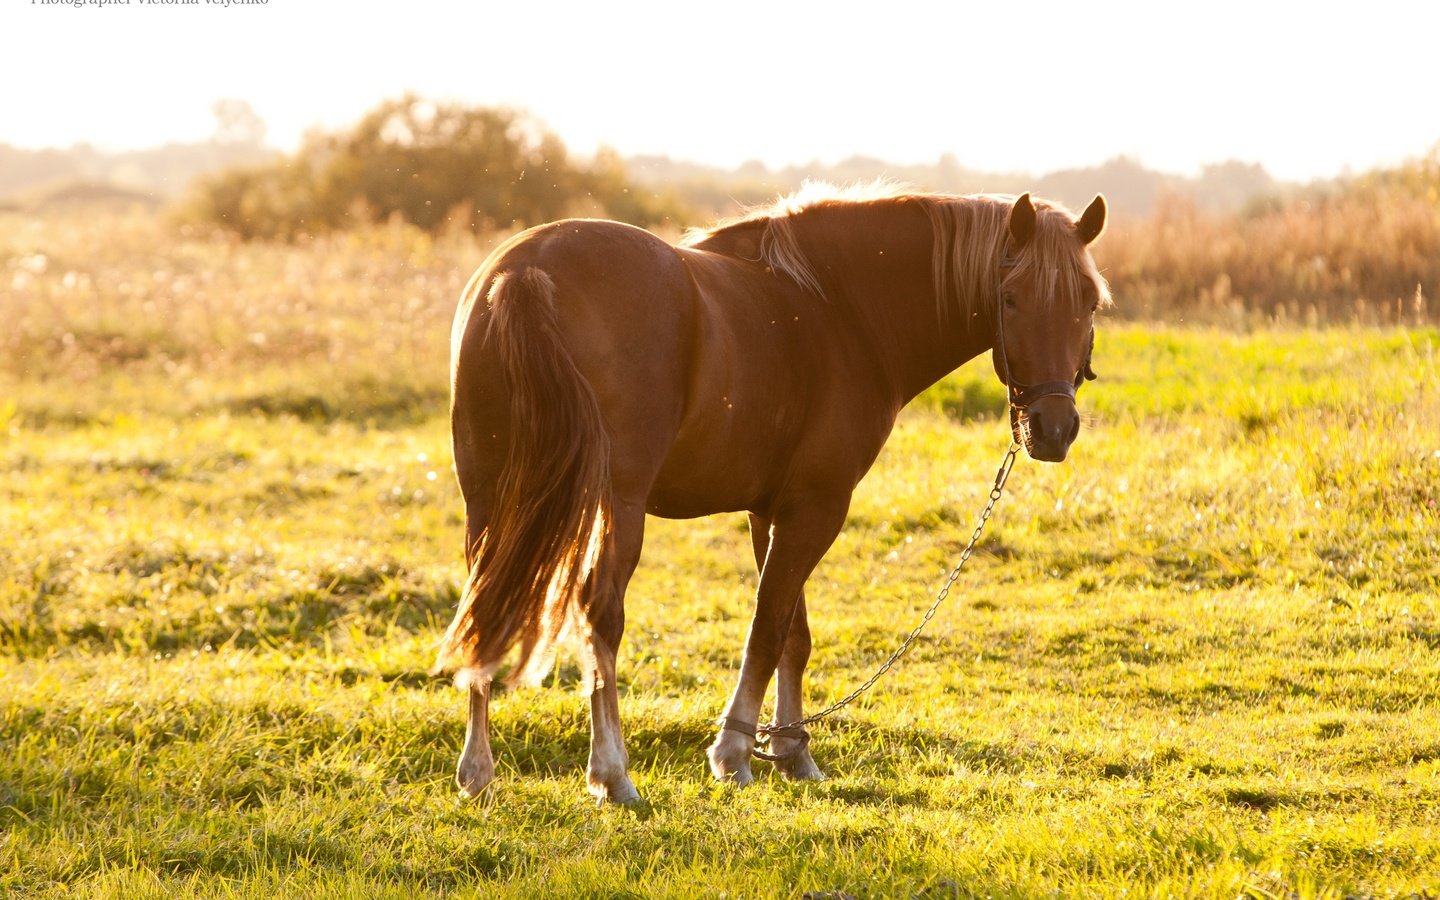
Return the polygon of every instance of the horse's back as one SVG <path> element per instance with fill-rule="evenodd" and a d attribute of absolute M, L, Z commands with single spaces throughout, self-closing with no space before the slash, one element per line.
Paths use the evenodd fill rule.
<path fill-rule="evenodd" d="M 617 494 L 645 502 L 652 513 L 685 518 L 728 510 L 765 509 L 783 488 L 799 485 L 798 470 L 828 490 L 848 490 L 868 466 L 888 430 L 894 411 L 869 395 L 860 351 L 839 308 L 819 300 L 770 268 L 743 257 L 698 248 L 677 249 L 641 229 L 603 220 L 567 220 L 525 231 L 498 249 L 471 281 L 457 317 L 453 361 L 455 454 L 463 485 L 493 483 L 505 463 L 511 407 L 505 374 L 486 330 L 506 304 L 549 304 L 560 343 L 593 393 L 611 443 L 611 470 Z M 544 291 L 509 288 L 521 282 L 548 285 Z M 526 272 L 543 272 L 544 280 L 514 278 Z"/>
<path fill-rule="evenodd" d="M 462 354 L 475 351 L 490 311 L 488 301 L 494 282 L 500 275 L 533 269 L 544 272 L 554 284 L 557 316 L 567 336 L 583 344 L 602 334 L 649 322 L 655 327 L 664 327 L 678 310 L 676 300 L 689 289 L 684 268 L 670 245 L 641 228 L 606 220 L 577 219 L 555 222 L 526 230 L 504 243 L 492 253 L 469 283 L 458 314 L 454 363 L 458 363 Z"/>

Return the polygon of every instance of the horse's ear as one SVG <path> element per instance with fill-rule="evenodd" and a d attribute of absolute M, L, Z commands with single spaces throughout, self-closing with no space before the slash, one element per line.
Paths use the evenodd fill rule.
<path fill-rule="evenodd" d="M 1009 220 L 1009 231 L 1017 249 L 1026 245 L 1034 235 L 1036 227 L 1036 211 L 1028 192 L 1018 198 L 1012 208 Z"/>
<path fill-rule="evenodd" d="M 1084 244 L 1089 244 L 1099 237 L 1105 227 L 1107 215 L 1107 205 L 1103 194 L 1097 194 L 1076 224 L 1077 235 Z"/>

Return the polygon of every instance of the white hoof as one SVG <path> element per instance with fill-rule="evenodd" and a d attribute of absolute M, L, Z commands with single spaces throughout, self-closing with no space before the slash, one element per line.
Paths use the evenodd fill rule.
<path fill-rule="evenodd" d="M 787 759 L 774 762 L 776 770 L 787 780 L 792 781 L 824 781 L 827 776 L 817 765 L 808 749 L 804 749 L 795 756 Z"/>
<path fill-rule="evenodd" d="M 608 785 L 593 781 L 589 782 L 589 791 L 596 799 L 596 807 L 602 807 L 607 804 L 626 805 L 641 803 L 641 797 L 628 776 L 623 775 L 616 782 Z"/>
<path fill-rule="evenodd" d="M 753 738 L 735 731 L 722 728 L 708 752 L 711 771 L 717 780 L 740 787 L 748 786 L 754 781 L 750 763 L 753 745 Z"/>
<path fill-rule="evenodd" d="M 494 767 L 493 760 L 489 758 L 472 759 L 463 756 L 457 768 L 456 783 L 461 793 L 472 798 L 480 794 L 494 779 Z"/>

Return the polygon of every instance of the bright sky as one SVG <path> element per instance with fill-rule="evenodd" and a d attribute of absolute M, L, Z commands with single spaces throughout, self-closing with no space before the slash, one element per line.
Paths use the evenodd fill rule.
<path fill-rule="evenodd" d="M 216 0 L 173 6 L 141 0 L 0 1 L 0 142 L 32 147 L 89 142 L 116 149 L 207 138 L 215 127 L 209 104 L 221 97 L 244 98 L 267 120 L 270 142 L 291 149 L 309 126 L 343 127 L 382 100 L 410 90 L 437 99 L 517 106 L 530 111 L 580 153 L 605 143 L 626 155 L 652 153 L 730 166 L 754 158 L 775 165 L 866 154 L 901 163 L 932 161 L 947 152 L 968 168 L 1039 173 L 1128 154 L 1150 167 L 1184 174 L 1229 158 L 1260 162 L 1276 177 L 1307 180 L 1423 156 L 1440 138 L 1440 3 L 1216 0 L 1207 3 L 900 0 L 860 3 L 735 0 L 456 2 L 433 0 L 270 0 L 262 5 Z"/>

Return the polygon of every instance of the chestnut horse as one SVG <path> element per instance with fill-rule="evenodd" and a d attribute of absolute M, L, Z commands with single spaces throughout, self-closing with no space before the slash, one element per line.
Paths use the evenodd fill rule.
<path fill-rule="evenodd" d="M 1098 195 L 1078 219 L 1057 205 L 1021 197 L 925 195 L 872 186 L 813 198 L 802 194 L 670 244 L 640 229 L 606 220 L 562 221 L 527 230 L 498 248 L 471 279 L 461 298 L 452 333 L 452 420 L 454 460 L 465 503 L 468 576 L 456 617 L 443 638 L 437 668 L 458 670 L 469 694 L 468 729 L 456 777 L 462 792 L 476 795 L 495 775 L 487 726 L 491 679 L 509 650 L 518 649 L 515 678 L 544 674 L 563 635 L 578 647 L 592 711 L 588 787 L 601 803 L 637 801 L 621 729 L 615 673 L 627 584 L 640 556 L 646 514 L 677 518 L 747 510 L 760 578 L 739 680 L 708 756 L 715 777 L 741 786 L 751 781 L 752 738 L 772 673 L 777 675 L 776 721 L 802 718 L 802 677 L 812 647 L 802 586 L 845 522 L 852 492 L 880 451 L 905 403 L 957 366 L 996 345 L 996 373 L 1011 385 L 1013 434 L 1036 460 L 1062 461 L 1080 429 L 1074 391 L 1088 372 L 1094 312 L 1109 296 L 1087 248 L 1104 228 L 1107 207 Z M 772 738 L 781 774 L 792 779 L 822 779 L 803 734 L 781 733 Z"/>

